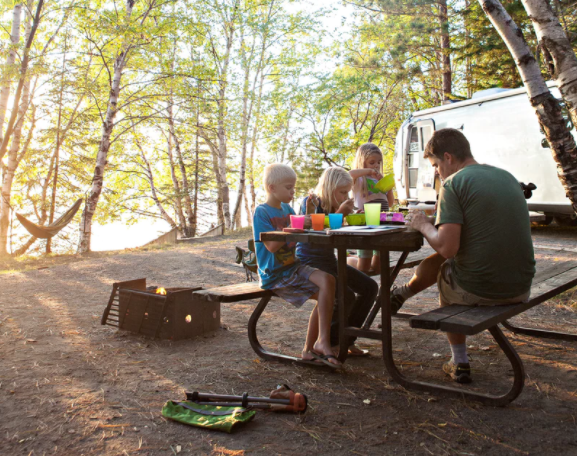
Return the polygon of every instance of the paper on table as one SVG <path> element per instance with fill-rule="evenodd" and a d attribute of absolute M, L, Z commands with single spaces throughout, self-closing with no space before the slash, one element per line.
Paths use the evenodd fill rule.
<path fill-rule="evenodd" d="M 381 234 L 385 232 L 393 232 L 405 230 L 408 226 L 392 226 L 351 226 L 329 231 L 329 234 L 356 234 L 374 235 Z"/>

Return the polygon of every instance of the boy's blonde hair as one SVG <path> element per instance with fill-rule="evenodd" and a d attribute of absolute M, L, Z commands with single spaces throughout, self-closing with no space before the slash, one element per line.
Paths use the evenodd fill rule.
<path fill-rule="evenodd" d="M 353 180 L 351 176 L 344 168 L 338 167 L 332 167 L 325 169 L 318 182 L 315 192 L 321 199 L 322 210 L 327 214 L 332 212 L 334 206 L 336 206 L 336 202 L 334 198 L 334 193 L 337 188 L 347 185 L 353 185 Z"/>
<path fill-rule="evenodd" d="M 381 169 L 378 171 L 382 174 L 383 171 L 382 166 L 383 158 L 383 154 L 379 147 L 372 143 L 365 143 L 358 148 L 353 162 L 352 169 L 360 169 L 365 168 L 365 162 L 371 155 L 375 154 L 379 154 L 381 157 Z"/>
<path fill-rule="evenodd" d="M 269 191 L 269 185 L 276 185 L 286 180 L 291 179 L 297 180 L 297 176 L 294 170 L 290 166 L 283 164 L 277 163 L 267 165 L 264 169 L 263 182 L 264 189 L 268 195 Z"/>

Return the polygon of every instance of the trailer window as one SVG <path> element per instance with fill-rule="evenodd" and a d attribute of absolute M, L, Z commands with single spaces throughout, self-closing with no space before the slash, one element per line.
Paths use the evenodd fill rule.
<path fill-rule="evenodd" d="M 426 126 L 421 128 L 421 151 L 423 151 L 424 152 L 426 145 L 430 139 L 432 135 L 432 129 L 430 126 Z"/>
<path fill-rule="evenodd" d="M 417 181 L 418 173 L 418 169 L 409 169 L 409 188 L 417 188 Z"/>

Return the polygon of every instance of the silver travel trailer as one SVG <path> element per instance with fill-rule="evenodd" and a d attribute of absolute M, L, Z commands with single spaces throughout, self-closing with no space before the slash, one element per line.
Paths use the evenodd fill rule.
<path fill-rule="evenodd" d="M 423 158 L 424 147 L 434 131 L 444 128 L 454 128 L 462 130 L 471 144 L 472 153 L 478 162 L 503 168 L 513 174 L 519 182 L 535 184 L 537 188 L 527 201 L 529 210 L 543 212 L 549 222 L 553 216 L 562 224 L 575 223 L 575 215 L 570 202 L 557 175 L 556 165 L 549 147 L 541 130 L 535 113 L 529 102 L 525 88 L 513 89 L 490 89 L 478 92 L 470 99 L 416 112 L 404 122 L 397 135 L 393 163 L 398 198 L 401 202 L 415 200 L 422 202 L 435 200 L 440 185 L 428 160 Z M 553 95 L 560 99 L 560 93 L 553 83 L 548 83 Z M 575 137 L 575 128 L 571 131 Z"/>

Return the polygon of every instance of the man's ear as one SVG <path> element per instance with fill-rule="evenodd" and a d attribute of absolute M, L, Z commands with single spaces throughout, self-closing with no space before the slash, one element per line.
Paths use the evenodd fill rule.
<path fill-rule="evenodd" d="M 447 152 L 445 152 L 443 156 L 443 160 L 449 162 L 447 163 L 452 164 L 453 158 L 453 156 Z"/>

